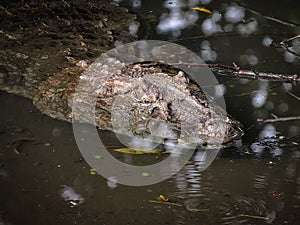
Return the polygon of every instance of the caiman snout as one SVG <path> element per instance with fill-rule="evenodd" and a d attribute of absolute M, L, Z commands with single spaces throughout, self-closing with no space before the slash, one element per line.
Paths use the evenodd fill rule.
<path fill-rule="evenodd" d="M 244 134 L 243 129 L 243 125 L 239 122 L 236 120 L 232 119 L 228 117 L 227 116 L 226 122 L 227 128 L 224 137 L 223 143 L 227 143 L 232 141 L 235 140 L 240 139 Z"/>

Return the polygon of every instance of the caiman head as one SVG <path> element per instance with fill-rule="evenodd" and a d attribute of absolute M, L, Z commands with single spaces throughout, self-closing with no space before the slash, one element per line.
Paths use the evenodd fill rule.
<path fill-rule="evenodd" d="M 101 129 L 107 129 L 112 130 L 117 133 L 131 137 L 141 137 L 150 139 L 154 141 L 169 140 L 178 140 L 184 143 L 190 143 L 199 145 L 204 144 L 226 143 L 239 138 L 243 135 L 241 124 L 227 115 L 227 113 L 209 99 L 204 93 L 199 86 L 190 83 L 189 78 L 182 70 L 171 71 L 173 72 L 161 70 L 161 65 L 157 66 L 154 65 L 148 66 L 141 64 L 124 65 L 115 73 L 106 79 L 101 81 L 101 86 L 95 85 L 94 92 L 97 96 L 95 118 L 94 123 Z M 86 103 L 80 106 L 82 107 L 76 115 L 76 119 L 86 121 L 84 118 L 86 114 L 84 108 L 88 101 L 80 97 L 78 101 Z M 86 80 L 94 80 L 90 77 L 82 77 Z M 120 62 L 112 61 L 119 67 Z"/>
<path fill-rule="evenodd" d="M 240 139 L 244 134 L 244 132 L 242 128 L 243 127 L 241 123 L 239 121 L 235 120 L 228 116 L 227 116 L 226 120 L 226 124 L 227 128 L 224 135 L 223 143 L 226 143 L 231 142 L 231 141 Z"/>

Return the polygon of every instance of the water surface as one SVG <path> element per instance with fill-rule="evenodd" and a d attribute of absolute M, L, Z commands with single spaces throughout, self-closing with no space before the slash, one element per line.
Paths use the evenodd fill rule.
<path fill-rule="evenodd" d="M 108 179 L 93 174 L 90 166 L 83 159 L 76 145 L 70 124 L 54 120 L 40 114 L 29 100 L 0 92 L 0 100 L 2 104 L 0 130 L 0 224 L 177 224 L 296 224 L 300 217 L 300 149 L 299 145 L 300 135 L 300 120 L 256 124 L 257 119 L 265 119 L 279 117 L 299 116 L 299 101 L 300 91 L 298 83 L 252 79 L 241 79 L 226 75 L 215 74 L 221 84 L 215 88 L 215 99 L 224 96 L 227 110 L 232 116 L 242 122 L 245 128 L 245 136 L 234 147 L 222 149 L 213 162 L 206 170 L 200 172 L 199 167 L 204 151 L 197 151 L 186 166 L 172 177 L 160 183 L 148 186 L 133 187 L 116 184 L 114 178 Z M 299 73 L 299 57 L 284 49 L 271 46 L 272 40 L 276 43 L 299 33 L 300 20 L 296 5 L 298 1 L 265 1 L 261 3 L 243 0 L 240 5 L 230 1 L 147 1 L 120 2 L 129 6 L 143 18 L 143 32 L 145 38 L 167 40 L 184 46 L 196 53 L 206 62 L 230 65 L 235 63 L 244 69 L 259 71 L 289 74 Z M 120 153 L 112 153 L 117 159 L 142 165 L 161 160 L 165 156 L 125 156 Z M 103 131 L 99 135 L 111 150 L 120 145 L 111 132 Z M 214 12 L 212 16 L 191 10 L 194 6 L 204 6 Z M 173 205 L 155 203 L 148 200 L 157 200 L 160 194 L 166 196 Z M 299 42 L 293 41 L 290 50 L 299 53 Z M 16 140 L 33 139 L 22 142 L 16 152 L 13 147 Z M 99 157 L 100 162 L 106 159 Z M 140 179 L 147 179 L 146 175 Z"/>

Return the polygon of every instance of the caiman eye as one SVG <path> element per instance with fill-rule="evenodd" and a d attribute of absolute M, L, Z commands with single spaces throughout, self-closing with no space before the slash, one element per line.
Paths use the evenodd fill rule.
<path fill-rule="evenodd" d="M 244 134 L 244 133 L 242 129 L 242 124 L 237 121 L 233 120 L 228 117 L 227 116 L 226 120 L 228 128 L 227 129 L 226 133 L 224 137 L 224 143 L 232 141 L 236 139 L 240 139 Z"/>
<path fill-rule="evenodd" d="M 226 136 L 227 134 L 227 139 L 231 140 L 238 139 L 242 137 L 244 133 L 242 129 L 241 128 L 241 124 L 230 123 L 230 126 L 228 130 Z"/>

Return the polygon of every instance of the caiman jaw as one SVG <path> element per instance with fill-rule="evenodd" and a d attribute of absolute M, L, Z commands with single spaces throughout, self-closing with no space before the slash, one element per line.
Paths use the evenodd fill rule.
<path fill-rule="evenodd" d="M 242 128 L 243 127 L 241 123 L 235 120 L 231 119 L 228 116 L 226 119 L 226 124 L 228 127 L 224 136 L 223 144 L 224 143 L 231 142 L 231 141 L 239 139 L 244 135 Z"/>

